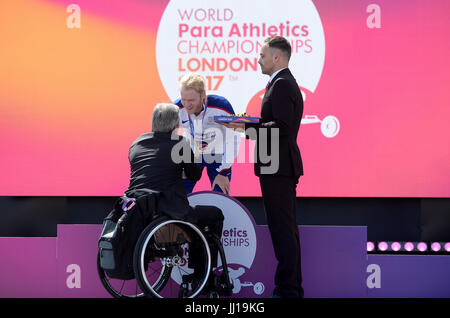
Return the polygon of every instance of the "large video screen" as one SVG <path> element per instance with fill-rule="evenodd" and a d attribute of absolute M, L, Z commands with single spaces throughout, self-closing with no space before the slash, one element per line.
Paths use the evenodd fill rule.
<path fill-rule="evenodd" d="M 450 68 L 448 60 L 450 53 L 450 4 L 449 0 L 345 1 L 323 0 L 250 0 L 134 0 L 120 1 L 98 0 L 2 0 L 0 8 L 0 196 L 114 196 L 123 194 L 129 182 L 128 148 L 140 134 L 151 130 L 151 115 L 156 103 L 173 101 L 179 97 L 179 79 L 184 73 L 197 72 L 205 77 L 209 94 L 224 95 L 231 103 L 235 112 L 259 115 L 262 95 L 269 77 L 262 74 L 257 62 L 261 46 L 267 36 L 282 35 L 290 41 L 292 48 L 290 70 L 296 78 L 304 98 L 304 111 L 297 141 L 303 158 L 304 172 L 297 189 L 297 196 L 314 197 L 450 197 Z M 231 196 L 261 196 L 258 178 L 254 176 L 252 160 L 236 160 L 232 169 Z M 206 172 L 194 190 L 210 190 Z M 243 137 L 240 151 L 251 153 L 253 144 Z"/>

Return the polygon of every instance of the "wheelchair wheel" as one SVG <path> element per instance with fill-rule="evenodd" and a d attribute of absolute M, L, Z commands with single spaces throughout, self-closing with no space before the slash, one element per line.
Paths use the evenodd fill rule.
<path fill-rule="evenodd" d="M 138 285 L 137 281 L 135 279 L 131 280 L 121 280 L 108 277 L 104 270 L 100 266 L 100 255 L 98 252 L 97 259 L 97 268 L 98 274 L 102 284 L 111 296 L 118 298 L 138 298 L 146 296 L 141 290 Z"/>
<path fill-rule="evenodd" d="M 200 230 L 194 224 L 178 220 L 172 220 L 165 217 L 160 217 L 147 226 L 141 234 L 134 251 L 134 268 L 136 279 L 140 288 L 148 296 L 160 298 L 192 298 L 197 296 L 202 290 L 207 282 L 211 269 L 211 254 L 207 240 Z"/>

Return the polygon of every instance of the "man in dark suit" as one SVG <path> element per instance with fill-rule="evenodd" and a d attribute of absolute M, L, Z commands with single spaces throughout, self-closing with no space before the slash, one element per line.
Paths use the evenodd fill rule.
<path fill-rule="evenodd" d="M 265 211 L 276 258 L 278 262 L 275 275 L 275 288 L 273 292 L 273 297 L 287 297 L 292 298 L 303 297 L 299 236 L 296 218 L 296 187 L 303 170 L 301 155 L 297 143 L 297 137 L 303 112 L 303 100 L 298 84 L 288 68 L 291 51 L 290 43 L 284 38 L 277 35 L 266 39 L 261 49 L 259 62 L 263 74 L 269 75 L 270 79 L 262 102 L 261 115 L 261 120 L 259 124 L 226 124 L 227 127 L 235 129 L 245 129 L 248 138 L 257 140 L 256 160 L 254 167 L 255 175 L 259 177 Z"/>
<path fill-rule="evenodd" d="M 158 212 L 175 219 L 181 219 L 202 226 L 206 225 L 210 228 L 211 232 L 220 238 L 222 234 L 223 222 L 224 218 L 221 210 L 214 206 L 198 206 L 190 207 L 182 177 L 183 171 L 187 178 L 195 182 L 199 180 L 203 170 L 197 165 L 189 143 L 185 138 L 176 134 L 179 126 L 179 107 L 172 104 L 159 104 L 154 108 L 152 123 L 152 132 L 142 134 L 131 144 L 129 151 L 129 158 L 131 174 L 129 186 L 125 193 L 126 197 L 135 198 L 152 193 L 157 193 L 156 205 Z M 212 266 L 217 266 L 218 248 L 211 243 Z M 194 268 L 205 264 L 195 265 L 195 260 L 192 260 Z"/>
<path fill-rule="evenodd" d="M 152 121 L 152 132 L 144 133 L 133 142 L 129 150 L 130 174 L 130 181 L 129 186 L 125 193 L 128 197 L 137 197 L 149 191 L 155 191 L 160 193 L 159 208 L 164 213 L 175 219 L 181 219 L 187 217 L 189 213 L 189 205 L 182 178 L 183 171 L 190 180 L 198 181 L 201 176 L 201 170 L 195 162 L 188 141 L 177 134 L 178 122 L 178 106 L 170 104 L 158 104 L 154 109 Z"/>

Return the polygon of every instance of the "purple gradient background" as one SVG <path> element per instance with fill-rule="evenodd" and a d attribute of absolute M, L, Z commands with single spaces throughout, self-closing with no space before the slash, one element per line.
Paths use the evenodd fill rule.
<path fill-rule="evenodd" d="M 303 287 L 307 298 L 359 298 L 450 297 L 450 257 L 439 255 L 367 255 L 365 249 L 367 232 L 365 227 L 303 226 L 299 226 L 301 243 Z M 101 225 L 58 225 L 58 238 L 0 238 L 0 251 L 2 258 L 0 265 L 0 297 L 62 297 L 66 298 L 89 297 L 110 297 L 101 284 L 97 274 L 96 265 L 97 241 L 101 231 Z M 273 279 L 276 263 L 267 226 L 255 226 L 258 247 L 253 265 L 239 278 L 242 283 L 264 283 L 265 289 L 262 295 L 255 295 L 252 286 L 243 286 L 240 292 L 232 297 L 270 297 L 273 287 Z M 365 270 L 370 263 L 380 265 L 381 288 L 370 289 L 366 285 L 366 280 L 369 275 Z M 69 289 L 65 283 L 70 274 L 66 270 L 69 264 L 78 264 L 81 269 L 81 288 Z"/>

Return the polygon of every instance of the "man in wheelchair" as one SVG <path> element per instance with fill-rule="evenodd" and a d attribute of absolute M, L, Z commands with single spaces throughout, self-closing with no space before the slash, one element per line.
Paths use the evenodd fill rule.
<path fill-rule="evenodd" d="M 165 215 L 167 220 L 149 229 L 146 241 L 142 236 L 136 245 L 148 250 L 153 247 L 153 254 L 149 257 L 154 257 L 155 253 L 168 254 L 158 263 L 163 263 L 164 267 L 155 282 L 151 282 L 149 277 L 143 277 L 144 285 L 148 285 L 151 293 L 159 297 L 162 293 L 157 289 L 162 289 L 167 282 L 161 283 L 163 275 L 179 275 L 180 285 L 180 291 L 178 296 L 185 297 L 189 296 L 189 290 L 195 289 L 205 276 L 205 271 L 209 270 L 208 282 L 203 282 L 204 290 L 213 290 L 219 281 L 213 275 L 209 275 L 217 264 L 218 252 L 221 256 L 222 264 L 226 269 L 223 249 L 220 243 L 224 218 L 221 210 L 214 206 L 190 206 L 182 180 L 183 176 L 194 182 L 200 180 L 202 169 L 195 163 L 195 159 L 188 141 L 176 133 L 179 126 L 178 106 L 171 104 L 157 104 L 154 110 L 152 120 L 152 132 L 142 134 L 132 144 L 129 150 L 129 158 L 131 174 L 129 186 L 124 195 L 129 198 L 138 198 L 154 192 L 158 193 L 156 210 L 159 215 Z M 168 231 L 185 241 L 178 241 L 177 251 L 168 256 L 170 250 L 167 241 L 165 246 L 163 236 L 168 235 Z M 188 249 L 189 256 L 187 267 L 193 269 L 193 274 L 182 266 L 181 249 Z M 231 296 L 228 271 L 222 270 L 226 277 L 219 280 L 228 292 L 224 293 Z M 204 261 L 207 251 L 202 243 L 203 235 L 207 242 L 210 250 L 210 261 Z M 189 223 L 195 224 L 202 232 L 196 234 L 196 230 L 189 227 Z M 142 256 L 143 261 L 148 261 L 149 255 Z M 172 248 L 177 240 L 172 241 Z M 179 273 L 172 272 L 176 268 Z M 188 243 L 185 248 L 183 243 Z"/>

